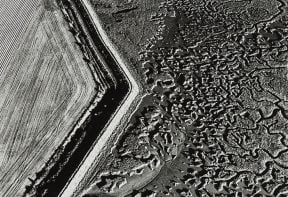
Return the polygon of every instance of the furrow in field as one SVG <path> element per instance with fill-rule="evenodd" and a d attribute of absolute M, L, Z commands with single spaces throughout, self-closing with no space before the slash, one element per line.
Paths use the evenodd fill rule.
<path fill-rule="evenodd" d="M 25 64 L 37 65 L 34 69 L 33 67 L 29 67 L 26 71 L 26 73 L 22 71 L 24 77 L 21 79 L 23 79 L 20 83 L 19 89 L 15 91 L 17 99 L 14 104 L 16 107 L 16 113 L 12 113 L 17 117 L 17 124 L 10 123 L 15 120 L 14 118 L 8 119 L 6 129 L 6 133 L 4 130 L 4 136 L 7 136 L 8 139 L 11 139 L 10 133 L 12 133 L 13 137 L 11 142 L 6 143 L 8 154 L 4 154 L 8 157 L 3 159 L 9 162 L 11 158 L 11 151 L 16 152 L 22 148 L 20 146 L 18 150 L 16 146 L 24 145 L 17 140 L 15 145 L 16 136 L 18 139 L 21 135 L 21 129 L 23 126 L 22 124 L 26 122 L 22 120 L 24 113 L 28 111 L 28 114 L 25 114 L 26 116 L 30 114 L 29 111 L 33 105 L 33 100 L 37 98 L 37 94 L 35 94 L 41 86 L 38 81 L 41 75 L 40 74 L 41 67 L 39 65 L 43 65 L 43 61 L 39 58 L 45 55 L 47 51 L 48 45 L 40 42 L 44 47 L 40 49 L 36 44 L 36 49 L 41 51 L 39 56 L 32 57 L 31 59 L 26 60 Z M 10 132 L 14 130 L 17 132 Z M 35 88 L 36 92 L 33 91 Z M 49 68 L 48 66 L 45 70 Z M 22 118 L 19 118 L 19 114 L 20 116 Z M 13 92 L 10 93 L 13 95 Z M 51 73 L 47 73 L 48 75 Z"/>
<path fill-rule="evenodd" d="M 29 26 L 29 31 L 25 32 L 25 36 L 22 40 L 21 47 L 12 60 L 0 79 L 0 135 L 4 137 L 0 139 L 0 145 L 1 149 L 0 156 L 1 161 L 0 166 L 0 196 L 17 196 L 23 193 L 28 177 L 33 177 L 36 172 L 43 167 L 45 163 L 56 149 L 60 145 L 81 115 L 94 95 L 95 95 L 95 83 L 86 63 L 82 58 L 81 52 L 76 44 L 71 41 L 71 35 L 66 35 L 68 32 L 63 25 L 63 21 L 59 20 L 60 15 L 53 12 L 44 12 L 43 9 Z"/>
<path fill-rule="evenodd" d="M 6 1 L 0 8 L 0 13 L 1 17 L 0 20 L 0 24 L 2 31 L 0 31 L 0 50 L 0 65 L 0 75 L 4 69 L 6 69 L 14 54 L 13 51 L 17 49 L 21 41 L 21 40 L 27 29 L 28 24 L 32 19 L 39 6 L 40 1 L 33 1 L 18 0 L 14 1 Z"/>
<path fill-rule="evenodd" d="M 83 73 L 83 68 L 80 67 L 87 67 L 87 65 L 83 65 L 79 64 L 77 66 L 72 66 L 67 68 L 71 70 L 69 70 L 68 74 L 70 74 L 71 79 L 73 75 L 74 89 L 75 93 L 74 98 L 74 102 L 79 101 L 84 103 L 88 102 L 89 96 L 87 99 L 86 95 L 90 95 L 94 92 L 92 88 L 96 85 L 94 81 L 90 81 L 88 85 L 82 83 L 87 80 L 87 75 L 91 77 L 91 73 L 87 73 L 87 69 L 85 68 L 86 73 Z M 58 21 L 50 20 L 48 21 L 50 24 L 46 26 L 49 30 L 49 32 L 52 32 L 52 36 L 51 41 L 54 42 L 54 45 L 57 46 L 56 43 L 63 43 L 65 33 L 61 28 L 57 29 L 52 27 L 56 27 L 56 22 Z M 66 65 L 72 65 L 76 63 L 74 62 L 79 62 L 79 57 L 76 57 L 71 53 L 72 49 L 70 45 L 63 45 L 66 47 L 58 47 L 60 54 L 63 54 L 64 62 L 65 60 Z M 59 35 L 63 35 L 63 37 L 56 36 Z M 49 29 L 49 28 L 53 28 L 54 29 Z"/>

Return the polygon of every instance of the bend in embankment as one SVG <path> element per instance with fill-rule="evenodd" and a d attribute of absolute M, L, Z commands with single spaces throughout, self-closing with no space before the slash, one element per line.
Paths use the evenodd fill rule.
<path fill-rule="evenodd" d="M 87 166 L 91 165 L 94 160 L 98 155 L 119 123 L 124 114 L 127 112 L 131 104 L 139 92 L 139 87 L 129 71 L 114 49 L 106 36 L 102 28 L 99 27 L 100 23 L 91 12 L 91 8 L 87 7 L 87 1 L 75 1 L 64 0 L 59 2 L 59 4 L 64 13 L 68 13 L 69 17 L 75 19 L 75 24 L 78 28 L 74 36 L 79 35 L 83 35 L 79 43 L 86 51 L 90 56 L 86 61 L 94 65 L 93 69 L 100 72 L 108 82 L 101 98 L 98 98 L 97 103 L 93 102 L 90 104 L 94 108 L 89 108 L 86 112 L 87 115 L 81 120 L 81 125 L 78 124 L 51 158 L 44 169 L 37 174 L 34 184 L 28 186 L 27 191 L 24 195 L 57 196 L 65 186 L 67 182 L 71 181 L 65 190 L 63 195 L 65 196 L 65 192 L 74 187 L 73 184 L 77 183 L 84 176 L 87 171 Z"/>

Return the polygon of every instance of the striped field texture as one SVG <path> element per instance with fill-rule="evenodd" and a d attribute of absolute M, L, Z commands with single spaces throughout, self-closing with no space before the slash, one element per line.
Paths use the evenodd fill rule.
<path fill-rule="evenodd" d="M 82 58 L 82 54 L 67 26 L 59 10 L 49 11 L 37 0 L 16 0 L 12 1 L 0 0 L 0 119 L 0 196 L 20 196 L 29 182 L 28 177 L 34 178 L 36 172 L 40 170 L 74 125 L 84 111 L 95 94 L 95 83 L 92 75 L 87 65 Z"/>

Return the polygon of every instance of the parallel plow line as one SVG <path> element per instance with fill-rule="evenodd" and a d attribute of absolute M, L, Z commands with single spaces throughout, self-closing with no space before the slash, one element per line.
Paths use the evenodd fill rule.
<path fill-rule="evenodd" d="M 74 127 L 45 165 L 36 175 L 36 179 L 31 179 L 31 184 L 27 186 L 24 196 L 57 196 L 61 194 L 63 196 L 70 196 L 74 191 L 87 172 L 89 167 L 101 153 L 113 132 L 116 128 L 123 116 L 128 110 L 140 91 L 138 85 L 125 65 L 112 46 L 105 34 L 92 9 L 88 2 L 79 0 L 72 1 L 68 0 L 59 0 L 58 4 L 74 36 L 77 43 L 82 51 L 84 60 L 86 61 L 94 77 L 99 89 L 99 94 L 95 95 L 88 108 Z"/>

